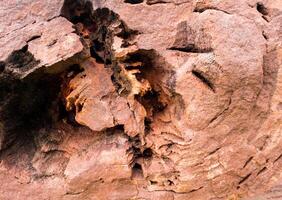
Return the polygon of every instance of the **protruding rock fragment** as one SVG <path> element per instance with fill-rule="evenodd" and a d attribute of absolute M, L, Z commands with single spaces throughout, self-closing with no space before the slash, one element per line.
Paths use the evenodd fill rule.
<path fill-rule="evenodd" d="M 66 106 L 67 110 L 75 112 L 75 118 L 77 122 L 90 128 L 94 131 L 99 131 L 119 125 L 124 125 L 125 130 L 130 135 L 134 136 L 137 134 L 144 132 L 144 124 L 143 120 L 146 114 L 145 110 L 133 99 L 127 99 L 118 95 L 111 80 L 111 75 L 112 73 L 110 69 L 106 69 L 103 64 L 99 64 L 93 59 L 91 58 L 81 63 L 81 67 L 85 70 L 74 77 L 70 82 L 69 87 L 70 93 L 66 98 L 67 103 Z M 135 107 L 141 107 L 138 109 Z"/>

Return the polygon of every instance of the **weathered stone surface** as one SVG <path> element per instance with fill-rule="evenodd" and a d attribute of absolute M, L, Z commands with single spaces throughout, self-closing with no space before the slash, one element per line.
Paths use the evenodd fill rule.
<path fill-rule="evenodd" d="M 36 1 L 21 0 L 0 3 L 0 125 L 0 199 L 118 199 L 180 200 L 187 199 L 281 199 L 282 105 L 282 5 L 280 0 L 219 0 L 125 0 L 97 1 L 80 0 Z"/>
<path fill-rule="evenodd" d="M 60 69 L 60 63 L 68 64 L 69 63 L 63 63 L 84 49 L 78 37 L 75 33 L 71 23 L 64 18 L 59 17 L 48 21 L 31 24 L 17 31 L 11 33 L 4 37 L 0 39 L 0 43 L 3 49 L 6 49 L 6 51 L 1 51 L 0 60 L 2 61 L 6 61 L 8 65 L 5 70 L 10 73 L 23 77 L 27 76 L 27 75 L 43 66 L 47 68 L 52 66 L 51 70 L 63 71 L 65 69 Z M 14 66 L 9 67 L 9 63 L 13 64 L 13 62 L 24 62 L 24 60 L 16 60 L 17 58 L 17 54 L 20 49 L 24 53 L 31 54 L 36 62 L 29 66 L 30 60 L 23 64 L 25 66 Z M 24 55 L 19 55 L 19 57 Z"/>
<path fill-rule="evenodd" d="M 140 133 L 144 133 L 144 119 L 146 112 L 138 102 L 118 96 L 115 91 L 115 88 L 111 80 L 111 69 L 105 69 L 103 65 L 96 63 L 94 58 L 81 63 L 81 67 L 85 70 L 74 78 L 70 82 L 69 90 L 72 92 L 66 97 L 67 104 L 66 105 L 68 111 L 74 109 L 76 113 L 76 121 L 81 124 L 89 127 L 94 131 L 99 131 L 119 125 L 124 125 L 125 131 L 131 136 L 135 136 Z"/>
<path fill-rule="evenodd" d="M 122 179 L 130 179 L 131 175 L 131 171 L 128 160 L 129 161 L 126 150 L 130 147 L 128 141 L 126 137 L 121 133 L 115 136 L 109 135 L 106 138 L 101 136 L 94 145 L 87 149 L 87 151 L 75 156 L 71 157 L 67 166 L 64 172 L 65 175 L 68 180 L 68 193 L 79 193 L 83 192 L 86 188 L 96 182 L 99 183 L 109 183 L 115 180 Z M 80 165 L 76 165 L 79 161 Z M 112 155 L 116 155 L 113 157 Z"/>

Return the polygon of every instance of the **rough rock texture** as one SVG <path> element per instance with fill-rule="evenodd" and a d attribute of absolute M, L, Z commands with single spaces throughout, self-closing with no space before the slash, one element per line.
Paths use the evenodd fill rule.
<path fill-rule="evenodd" d="M 282 0 L 92 0 L 54 0 L 50 1 L 28 0 L 0 1 L 0 200 L 16 199 L 55 199 L 70 200 L 74 199 L 113 200 L 134 199 L 167 200 L 274 199 L 282 199 L 282 6 Z"/>

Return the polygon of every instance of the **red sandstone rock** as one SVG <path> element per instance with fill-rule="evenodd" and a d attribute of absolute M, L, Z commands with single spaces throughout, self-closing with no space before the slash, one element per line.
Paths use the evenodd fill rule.
<path fill-rule="evenodd" d="M 280 0 L 263 0 L 259 2 L 252 0 L 162 0 L 134 0 L 88 1 L 84 0 L 32 1 L 25 0 L 0 3 L 0 131 L 0 199 L 96 199 L 102 200 L 141 199 L 192 200 L 223 199 L 279 199 L 281 195 L 282 109 L 282 46 L 282 5 Z"/>

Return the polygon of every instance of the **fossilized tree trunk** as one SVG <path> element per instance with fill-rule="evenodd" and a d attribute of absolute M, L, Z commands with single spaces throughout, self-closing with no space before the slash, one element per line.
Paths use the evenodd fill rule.
<path fill-rule="evenodd" d="M 12 0 L 8 1 L 0 0 L 0 200 L 17 199 L 66 199 L 121 200 L 125 199 L 180 200 L 238 199 L 251 197 L 277 199 L 282 192 L 282 70 L 282 0 L 159 0 L 45 0 Z M 266 192 L 264 196 L 256 197 Z"/>

